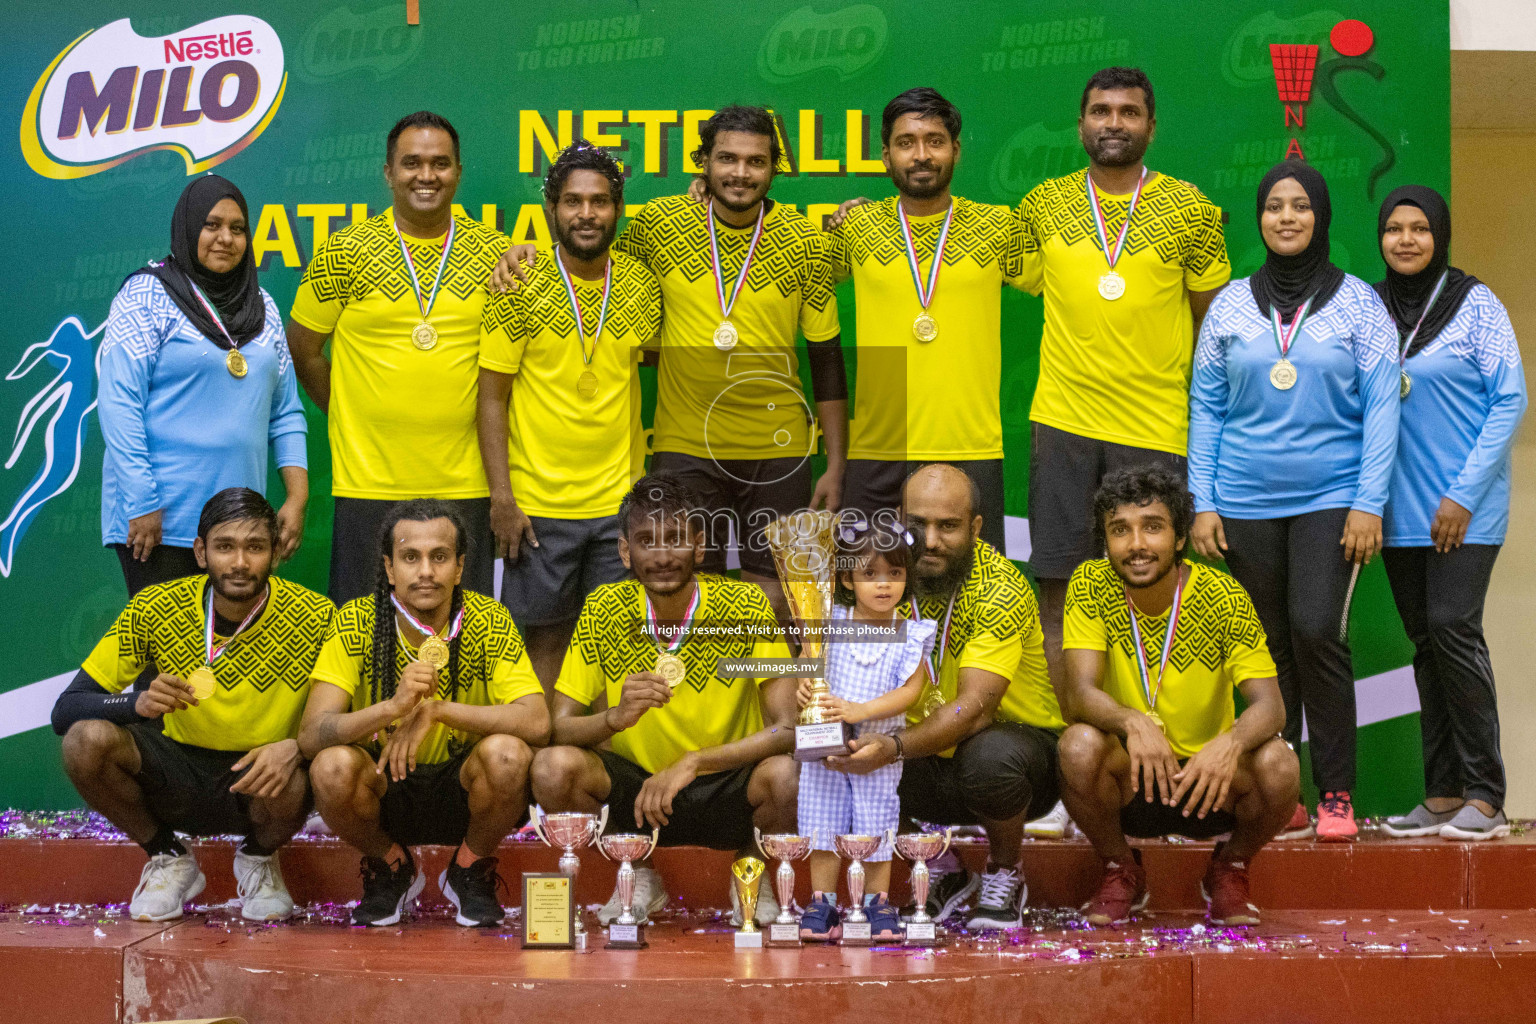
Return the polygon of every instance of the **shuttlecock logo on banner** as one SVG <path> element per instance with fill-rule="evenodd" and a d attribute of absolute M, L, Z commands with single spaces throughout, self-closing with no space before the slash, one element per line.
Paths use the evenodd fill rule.
<path fill-rule="evenodd" d="M 126 18 L 85 33 L 67 46 L 44 71 L 29 95 L 20 123 L 21 146 L 28 165 L 39 174 L 53 179 L 73 179 L 99 173 L 156 149 L 181 153 L 190 176 L 217 165 L 240 153 L 264 131 L 280 107 L 286 84 L 283 48 L 276 31 L 259 17 L 229 14 L 163 37 L 141 37 Z"/>

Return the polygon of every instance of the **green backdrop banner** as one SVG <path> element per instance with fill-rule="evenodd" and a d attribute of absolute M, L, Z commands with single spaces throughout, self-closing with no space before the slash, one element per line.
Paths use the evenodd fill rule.
<path fill-rule="evenodd" d="M 770 0 L 725 11 L 701 0 L 568 2 L 553 12 L 483 0 L 423 0 L 420 26 L 408 26 L 403 1 L 185 0 L 174 5 L 57 0 L 12 9 L 1 50 L 0 105 L 16 129 L 0 138 L 0 161 L 12 194 L 0 214 L 11 257 L 0 351 L 0 423 L 15 426 L 0 478 L 0 601 L 11 653 L 0 683 L 0 806 L 61 807 L 79 803 L 59 768 L 57 740 L 45 725 L 53 697 L 118 611 L 126 594 L 113 556 L 99 545 L 101 439 L 95 420 L 94 354 L 111 299 L 128 270 L 166 251 L 169 213 L 189 174 L 216 167 L 251 200 L 262 284 L 286 310 L 305 262 L 327 233 L 389 205 L 381 174 L 385 132 L 400 115 L 426 107 L 448 116 L 462 133 L 465 170 L 458 200 L 466 211 L 522 241 L 549 242 L 539 202 L 539 179 L 554 149 L 578 136 L 614 150 L 629 172 L 629 205 L 686 189 L 698 123 L 727 102 L 765 103 L 780 117 L 789 165 L 772 194 L 816 216 L 849 197 L 891 194 L 879 163 L 878 114 L 894 93 L 918 84 L 939 87 L 965 115 L 956 191 L 975 200 L 1013 205 L 1037 182 L 1085 164 L 1075 125 L 1083 82 L 1099 66 L 1140 65 L 1156 84 L 1158 133 L 1147 162 L 1155 169 L 1194 182 L 1231 215 L 1227 237 L 1236 275 L 1251 273 L 1263 254 L 1251 212 L 1256 181 L 1272 162 L 1298 152 L 1326 173 L 1334 193 L 1334 261 L 1371 281 L 1381 274 L 1374 236 L 1376 202 L 1395 184 L 1416 181 L 1449 191 L 1447 0 L 1359 0 L 1346 12 L 1313 5 L 1243 0 L 1171 7 L 1158 1 L 977 0 L 942 10 L 919 0 L 801 4 Z M 1420 787 L 1407 647 L 1378 563 L 1362 577 L 1352 631 L 1363 724 L 1358 805 L 1367 813 L 1409 803 Z M 1029 410 L 1037 376 L 1041 303 L 1012 292 L 1003 296 L 1003 407 L 1010 516 L 1026 511 Z M 323 590 L 330 539 L 329 462 L 323 418 L 310 408 L 312 499 L 305 544 L 284 574 Z M 845 338 L 853 336 L 852 288 L 840 292 Z"/>

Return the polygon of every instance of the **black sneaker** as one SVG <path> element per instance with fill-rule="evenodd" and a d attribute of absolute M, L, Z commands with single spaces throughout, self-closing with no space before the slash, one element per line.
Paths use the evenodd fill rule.
<path fill-rule="evenodd" d="M 454 859 L 439 878 L 439 886 L 445 898 L 457 909 L 456 922 L 464 927 L 490 927 L 500 925 L 505 915 L 504 909 L 497 897 L 497 886 L 506 886 L 497 871 L 498 861 L 494 856 L 477 859 L 469 867 L 460 867 Z"/>
<path fill-rule="evenodd" d="M 408 851 L 405 858 L 396 868 L 381 859 L 369 857 L 362 858 L 360 871 L 363 881 L 363 897 L 352 913 L 352 924 L 362 926 L 386 926 L 398 923 L 404 908 L 422 892 L 425 880 Z"/>
<path fill-rule="evenodd" d="M 981 886 L 981 877 L 962 867 L 956 871 L 931 876 L 929 893 L 926 908 L 933 921 L 942 922 L 966 906 L 969 900 Z M 902 920 L 909 921 L 915 910 L 915 904 L 908 904 L 902 911 Z"/>

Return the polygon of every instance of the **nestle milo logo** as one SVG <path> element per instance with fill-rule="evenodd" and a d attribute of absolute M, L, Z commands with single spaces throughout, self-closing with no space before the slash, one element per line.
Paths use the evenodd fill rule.
<path fill-rule="evenodd" d="M 1331 10 L 1318 10 L 1293 18 L 1283 19 L 1270 12 L 1264 12 L 1251 17 L 1236 30 L 1223 47 L 1221 63 L 1222 74 L 1230 86 L 1241 86 L 1274 83 L 1274 72 L 1269 47 L 1271 43 L 1304 43 L 1319 42 L 1326 38 L 1331 27 L 1345 16 Z"/>
<path fill-rule="evenodd" d="M 1018 131 L 1005 142 L 994 161 L 991 176 L 994 195 L 1011 203 L 1021 198 L 1033 187 L 1048 178 L 1063 176 L 1085 166 L 1086 159 L 1076 127 L 1052 130 L 1039 122 Z"/>
<path fill-rule="evenodd" d="M 369 71 L 378 79 L 397 71 L 410 61 L 420 49 L 421 28 L 406 25 L 396 5 L 389 5 L 357 14 L 346 7 L 335 8 L 310 25 L 300 44 L 300 70 L 308 79 L 325 80 L 356 72 Z"/>
<path fill-rule="evenodd" d="M 857 4 L 827 13 L 819 13 L 810 6 L 800 7 L 781 18 L 765 36 L 758 55 L 759 71 L 770 82 L 786 82 L 825 68 L 835 71 L 840 80 L 846 80 L 869 66 L 883 51 L 888 36 L 885 14 L 872 4 Z"/>

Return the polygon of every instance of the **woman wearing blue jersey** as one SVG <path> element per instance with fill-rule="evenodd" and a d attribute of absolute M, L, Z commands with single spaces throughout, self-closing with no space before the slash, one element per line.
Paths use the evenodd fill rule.
<path fill-rule="evenodd" d="M 266 491 L 269 447 L 275 457 L 287 494 L 279 513 L 278 558 L 287 558 L 300 542 L 308 496 L 305 422 L 281 319 L 271 298 L 260 288 L 249 243 L 248 208 L 241 192 L 225 178 L 207 174 L 188 183 L 172 214 L 170 254 L 130 274 L 113 301 L 99 357 L 99 419 L 105 442 L 102 489 L 102 542 L 117 551 L 130 597 L 147 585 L 201 572 L 191 550 L 202 507 L 212 495 L 231 486 Z"/>
<path fill-rule="evenodd" d="M 1405 186 L 1390 193 L 1380 209 L 1378 228 L 1387 278 L 1375 287 L 1396 323 L 1400 356 L 1402 408 L 1398 453 L 1391 480 L 1383 555 L 1396 604 L 1415 651 L 1413 668 L 1420 699 L 1426 799 L 1410 813 L 1388 819 L 1383 828 L 1389 835 L 1478 840 L 1507 836 L 1510 828 L 1503 812 L 1505 789 L 1494 681 L 1482 627 L 1483 608 L 1493 566 L 1506 533 L 1510 503 L 1511 447 L 1527 401 L 1519 348 L 1506 310 L 1485 284 L 1449 265 L 1451 226 L 1447 203 L 1435 190 L 1420 186 Z"/>
<path fill-rule="evenodd" d="M 1350 841 L 1357 835 L 1350 794 L 1355 780 L 1355 696 L 1350 650 L 1341 628 L 1354 568 L 1367 563 L 1381 547 L 1383 514 L 1397 441 L 1399 409 L 1395 329 L 1380 300 L 1368 285 L 1330 263 L 1328 235 L 1331 209 L 1325 181 L 1306 163 L 1286 161 L 1267 172 L 1258 189 L 1258 224 L 1267 251 L 1265 264 L 1252 277 L 1230 283 L 1215 299 L 1200 331 L 1191 392 L 1189 483 L 1197 504 L 1192 543 L 1205 558 L 1222 558 L 1253 598 L 1278 669 L 1287 715 L 1285 738 L 1299 747 L 1304 716 L 1310 736 L 1313 780 L 1321 794 L 1316 832 L 1322 840 Z M 1312 832 L 1305 810 L 1299 806 L 1288 832 L 1292 837 Z"/>

